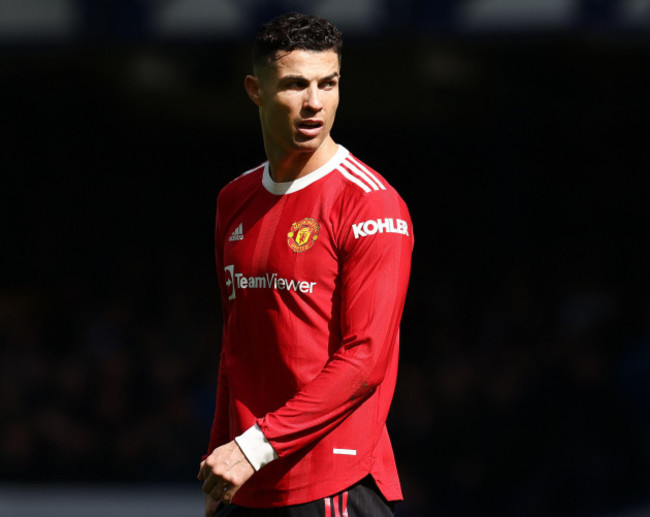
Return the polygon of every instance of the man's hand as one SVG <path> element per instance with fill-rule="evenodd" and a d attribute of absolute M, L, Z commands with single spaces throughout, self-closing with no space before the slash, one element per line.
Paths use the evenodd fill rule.
<path fill-rule="evenodd" d="M 224 445 L 215 449 L 201 464 L 197 479 L 204 481 L 202 489 L 206 496 L 206 517 L 211 517 L 221 501 L 229 505 L 238 489 L 256 472 L 234 440 Z"/>

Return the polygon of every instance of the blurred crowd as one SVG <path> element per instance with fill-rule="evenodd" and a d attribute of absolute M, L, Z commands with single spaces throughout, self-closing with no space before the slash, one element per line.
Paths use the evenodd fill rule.
<path fill-rule="evenodd" d="M 212 281 L 192 291 L 190 285 L 180 289 L 169 284 L 173 280 L 161 274 L 162 281 L 150 279 L 126 286 L 117 278 L 104 299 L 99 299 L 88 279 L 74 279 L 54 292 L 31 289 L 5 292 L 0 296 L 2 357 L 1 362 L 1 410 L 3 417 L 0 449 L 3 479 L 26 481 L 191 481 L 205 448 L 212 416 L 218 348 L 216 337 L 217 319 Z"/>
<path fill-rule="evenodd" d="M 414 490 L 414 498 L 406 503 L 419 505 L 412 515 L 425 515 L 421 508 L 434 507 L 430 515 L 510 515 L 514 516 L 581 515 L 602 515 L 646 499 L 650 474 L 650 332 L 648 307 L 634 306 L 623 292 L 591 282 L 576 282 L 560 276 L 553 282 L 537 271 L 507 270 L 503 279 L 480 289 L 462 289 L 462 280 L 440 282 L 431 295 L 415 292 L 405 326 L 404 359 L 392 422 L 397 448 L 407 459 L 407 491 Z M 418 325 L 411 318 L 424 318 L 427 323 Z M 418 313 L 418 302 L 429 309 Z"/>

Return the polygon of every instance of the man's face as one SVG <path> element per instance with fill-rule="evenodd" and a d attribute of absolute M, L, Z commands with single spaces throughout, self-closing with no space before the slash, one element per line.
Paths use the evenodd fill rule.
<path fill-rule="evenodd" d="M 265 145 L 275 150 L 287 153 L 316 151 L 329 136 L 334 121 L 339 99 L 340 62 L 336 51 L 313 52 L 301 50 L 296 50 L 288 53 L 282 53 L 274 63 L 257 71 L 257 95 L 250 96 L 259 107 Z"/>

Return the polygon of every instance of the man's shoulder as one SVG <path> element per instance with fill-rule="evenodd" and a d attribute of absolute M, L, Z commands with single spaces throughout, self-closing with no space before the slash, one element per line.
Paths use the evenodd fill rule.
<path fill-rule="evenodd" d="M 411 219 L 407 205 L 395 188 L 375 169 L 350 153 L 337 169 L 343 189 L 342 195 L 338 196 L 334 213 L 340 214 L 341 243 L 347 254 L 362 248 L 375 242 L 379 245 L 385 245 L 387 236 L 396 234 L 412 238 Z M 371 236 L 385 234 L 384 239 L 370 238 Z"/>
<path fill-rule="evenodd" d="M 338 169 L 346 187 L 346 194 L 353 197 L 358 198 L 359 202 L 372 202 L 387 198 L 400 198 L 399 194 L 384 176 L 374 168 L 351 153 L 349 153 L 341 163 Z"/>
<path fill-rule="evenodd" d="M 261 180 L 260 178 L 263 173 L 266 163 L 264 162 L 254 167 L 247 170 L 236 177 L 226 184 L 221 190 L 219 194 L 220 198 L 226 196 L 232 193 L 236 193 L 243 189 L 244 190 L 250 189 L 251 184 L 257 182 L 261 184 Z"/>

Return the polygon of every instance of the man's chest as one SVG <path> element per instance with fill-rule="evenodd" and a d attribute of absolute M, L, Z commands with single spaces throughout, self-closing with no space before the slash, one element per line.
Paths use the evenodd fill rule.
<path fill-rule="evenodd" d="M 293 291 L 299 294 L 311 294 L 316 289 L 333 289 L 338 270 L 337 225 L 333 219 L 331 207 L 319 200 L 303 196 L 283 196 L 276 199 L 267 198 L 253 199 L 232 211 L 222 234 L 222 242 L 216 244 L 223 247 L 223 261 L 226 277 L 226 283 L 237 289 L 268 289 Z"/>

